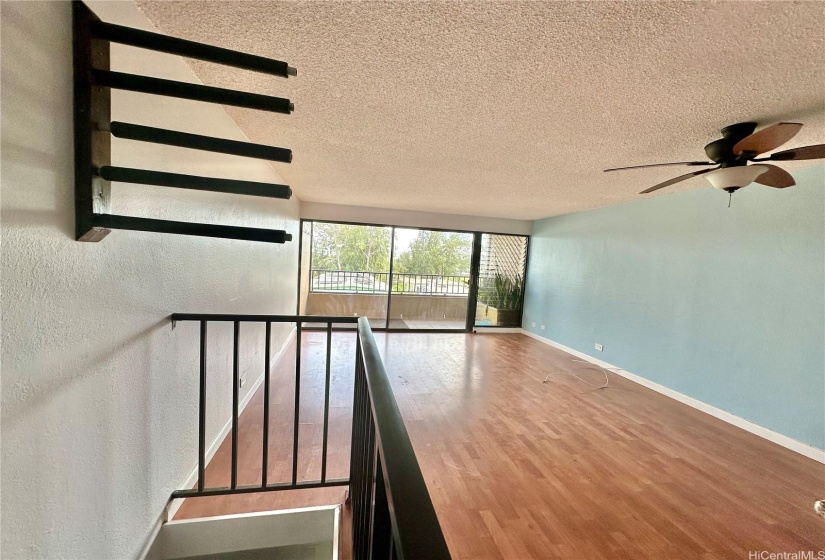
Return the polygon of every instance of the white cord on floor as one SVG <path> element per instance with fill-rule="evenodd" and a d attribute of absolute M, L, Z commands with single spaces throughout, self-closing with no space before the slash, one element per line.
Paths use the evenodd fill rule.
<path fill-rule="evenodd" d="M 582 378 L 572 373 L 562 372 L 553 372 L 548 374 L 542 383 L 547 383 L 550 376 L 560 374 L 566 375 L 578 379 L 588 385 L 597 389 L 602 389 L 608 387 L 609 381 L 607 373 L 610 370 L 617 370 L 621 368 L 606 368 L 585 360 L 574 359 L 573 362 L 583 363 L 600 368 L 604 374 L 605 378 L 605 381 L 603 385 L 598 386 L 589 382 Z"/>

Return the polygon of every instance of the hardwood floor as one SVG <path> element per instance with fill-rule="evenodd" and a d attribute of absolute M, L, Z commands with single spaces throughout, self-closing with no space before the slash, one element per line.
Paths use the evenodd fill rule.
<path fill-rule="evenodd" d="M 749 551 L 825 550 L 825 522 L 813 512 L 814 501 L 825 496 L 824 466 L 610 373 L 610 386 L 599 391 L 559 372 L 574 372 L 596 384 L 604 378 L 596 367 L 572 361 L 574 357 L 522 335 L 377 333 L 376 338 L 451 552 L 456 559 L 697 559 L 748 558 Z M 299 478 L 307 480 L 319 478 L 325 333 L 304 334 Z M 354 334 L 334 333 L 330 450 L 331 476 L 347 476 Z M 176 518 L 182 518 L 341 502 L 344 488 L 282 492 L 186 500 Z M 294 365 L 288 355 L 273 372 L 270 456 L 279 459 L 270 467 L 270 480 L 287 480 L 291 463 Z M 261 390 L 243 413 L 240 424 L 240 484 L 260 480 Z M 207 468 L 206 486 L 225 485 L 228 478 L 228 438 Z"/>

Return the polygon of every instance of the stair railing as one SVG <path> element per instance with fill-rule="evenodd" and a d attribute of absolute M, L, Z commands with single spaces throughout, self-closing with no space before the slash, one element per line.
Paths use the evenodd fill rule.
<path fill-rule="evenodd" d="M 198 479 L 196 488 L 175 490 L 171 495 L 172 499 L 202 496 L 209 496 L 349 485 L 349 479 L 327 479 L 327 460 L 331 363 L 331 336 L 333 324 L 357 322 L 357 317 L 215 314 L 176 313 L 171 315 L 172 324 L 182 321 L 198 321 L 200 326 L 198 453 Z M 270 398 L 263 398 L 261 484 L 239 485 L 237 481 L 238 469 L 238 437 L 240 370 L 240 323 L 265 323 L 264 360 L 264 395 L 268 397 L 271 393 L 271 328 L 273 323 L 296 323 L 296 343 L 294 412 L 291 481 L 285 482 L 268 482 L 267 477 L 269 462 L 269 440 Z M 206 451 L 207 353 L 207 334 L 209 322 L 233 322 L 233 372 L 230 485 L 226 487 L 205 488 Z M 298 481 L 299 437 L 299 420 L 301 389 L 301 342 L 303 322 L 326 324 L 327 330 L 324 420 L 320 480 Z"/>
<path fill-rule="evenodd" d="M 199 370 L 198 479 L 196 487 L 172 492 L 171 499 L 338 486 L 348 486 L 351 505 L 353 559 L 370 560 L 380 558 L 407 560 L 450 560 L 450 554 L 434 508 L 367 318 L 347 317 L 177 313 L 171 315 L 171 322 L 194 321 L 199 323 Z M 205 487 L 206 458 L 207 344 L 209 322 L 233 322 L 231 458 L 230 483 L 228 487 Z M 261 484 L 238 485 L 238 447 L 241 323 L 265 323 L 265 331 Z M 271 328 L 273 323 L 296 323 L 295 389 L 291 481 L 270 483 L 267 479 L 269 459 L 269 432 L 271 381 Z M 327 332 L 326 348 L 323 435 L 320 480 L 298 480 L 298 473 L 301 382 L 301 342 L 303 323 L 325 324 Z M 350 475 L 348 479 L 328 479 L 327 474 L 327 457 L 331 368 L 332 324 L 357 323 L 357 330 L 352 429 L 350 452 Z"/>
<path fill-rule="evenodd" d="M 358 332 L 350 478 L 350 491 L 352 503 L 353 545 L 353 559 L 445 560 L 451 557 L 433 505 L 367 319 L 362 317 L 358 323 Z"/>

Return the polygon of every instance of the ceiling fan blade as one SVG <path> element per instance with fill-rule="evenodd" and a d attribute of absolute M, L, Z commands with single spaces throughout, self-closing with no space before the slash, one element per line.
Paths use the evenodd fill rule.
<path fill-rule="evenodd" d="M 760 161 L 772 160 L 776 161 L 805 160 L 825 158 L 825 144 L 819 144 L 786 150 L 772 154 L 767 158 L 760 159 Z"/>
<path fill-rule="evenodd" d="M 708 172 L 713 170 L 711 169 L 705 169 L 679 176 L 664 182 L 660 183 L 641 192 L 640 194 L 646 194 L 660 189 L 677 183 Z"/>
<path fill-rule="evenodd" d="M 655 167 L 668 166 L 680 165 L 695 166 L 711 166 L 716 164 L 712 162 L 696 161 L 687 161 L 685 162 L 678 162 L 666 163 L 652 164 L 615 168 L 605 169 L 604 172 L 608 172 L 620 170 L 636 169 L 641 168 Z"/>
<path fill-rule="evenodd" d="M 796 184 L 794 178 L 786 171 L 772 164 L 760 164 L 769 168 L 770 169 L 758 177 L 754 182 L 764 185 L 776 188 L 786 188 Z"/>
<path fill-rule="evenodd" d="M 734 154 L 739 155 L 745 152 L 756 154 L 764 153 L 772 150 L 787 142 L 797 134 L 803 125 L 798 123 L 777 123 L 754 133 L 746 137 L 737 143 L 732 150 Z"/>

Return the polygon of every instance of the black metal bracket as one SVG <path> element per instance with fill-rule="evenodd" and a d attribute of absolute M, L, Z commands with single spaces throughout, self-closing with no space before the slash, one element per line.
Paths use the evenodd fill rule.
<path fill-rule="evenodd" d="M 287 99 L 183 82 L 92 68 L 91 73 L 93 83 L 112 89 L 117 89 L 206 102 L 268 111 L 289 114 L 294 110 L 293 104 Z"/>
<path fill-rule="evenodd" d="M 292 151 L 288 149 L 259 144 L 217 138 L 128 123 L 113 121 L 110 125 L 110 132 L 115 137 L 140 141 L 174 146 L 267 160 L 288 163 L 292 162 Z"/>
<path fill-rule="evenodd" d="M 91 23 L 93 34 L 97 37 L 108 41 L 146 49 L 198 59 L 219 64 L 283 77 L 296 76 L 298 71 L 285 62 L 195 42 L 167 36 L 160 34 L 103 22 L 97 19 Z"/>
<path fill-rule="evenodd" d="M 113 228 L 276 243 L 291 241 L 292 236 L 285 231 L 161 220 L 110 214 L 111 181 L 285 199 L 292 196 L 290 186 L 111 166 L 111 136 L 133 140 L 287 163 L 292 162 L 292 151 L 288 149 L 121 122 L 111 122 L 111 88 L 289 114 L 295 109 L 289 99 L 110 71 L 110 43 L 115 42 L 131 46 L 198 59 L 286 78 L 297 75 L 297 70 L 281 61 L 103 22 L 79 0 L 73 0 L 73 36 L 76 240 L 90 242 L 101 241 Z"/>
<path fill-rule="evenodd" d="M 274 243 L 284 243 L 292 240 L 292 235 L 282 230 L 278 230 L 186 222 L 172 221 L 111 214 L 93 214 L 93 221 L 94 227 L 99 230 L 119 229 L 207 237 Z"/>
<path fill-rule="evenodd" d="M 95 171 L 97 175 L 108 181 L 161 186 L 185 189 L 218 192 L 285 199 L 289 199 L 292 193 L 289 186 L 248 181 L 235 180 L 188 175 L 120 167 L 105 166 Z"/>

